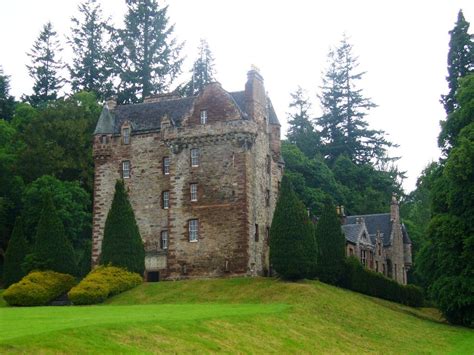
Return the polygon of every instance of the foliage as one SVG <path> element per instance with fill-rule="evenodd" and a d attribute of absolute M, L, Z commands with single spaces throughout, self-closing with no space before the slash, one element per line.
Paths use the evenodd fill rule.
<path fill-rule="evenodd" d="M 83 248 L 83 250 L 82 255 L 79 260 L 78 269 L 78 276 L 82 278 L 86 276 L 91 270 L 92 260 L 92 244 L 90 240 L 86 243 L 84 250 Z"/>
<path fill-rule="evenodd" d="M 7 121 L 11 120 L 13 116 L 15 105 L 15 101 L 14 97 L 10 93 L 10 77 L 4 74 L 3 68 L 0 65 L 0 120 L 3 119 Z"/>
<path fill-rule="evenodd" d="M 75 283 L 75 278 L 71 275 L 59 273 L 51 271 L 36 271 L 30 273 L 19 282 L 12 285 L 3 293 L 3 297 L 10 306 L 41 306 L 46 305 L 51 301 L 69 290 Z"/>
<path fill-rule="evenodd" d="M 78 9 L 81 17 L 72 17 L 73 28 L 71 28 L 72 34 L 68 41 L 72 48 L 74 55 L 73 62 L 69 69 L 72 88 L 74 92 L 85 91 L 92 92 L 101 100 L 107 99 L 112 93 L 112 82 L 111 77 L 112 73 L 111 62 L 111 54 L 108 48 L 107 39 L 107 35 L 111 30 L 108 19 L 103 18 L 101 6 L 96 0 L 86 0 L 79 5 Z"/>
<path fill-rule="evenodd" d="M 313 277 L 316 265 L 317 249 L 316 242 L 314 236 L 314 227 L 308 216 L 307 212 L 303 204 L 297 197 L 291 186 L 289 179 L 285 176 L 283 176 L 280 193 L 273 218 L 270 233 L 270 262 L 274 270 L 284 279 L 291 280 Z"/>
<path fill-rule="evenodd" d="M 23 230 L 23 224 L 21 218 L 17 217 L 13 231 L 4 257 L 3 283 L 4 287 L 8 287 L 12 284 L 21 280 L 25 275 L 20 265 L 24 262 L 25 257 L 28 252 L 29 246 L 26 240 Z"/>
<path fill-rule="evenodd" d="M 112 264 L 114 266 L 122 267 L 130 271 L 142 275 L 145 267 L 144 264 L 145 255 L 144 246 L 136 222 L 133 210 L 126 193 L 123 181 L 117 180 L 115 187 L 115 192 L 111 207 L 108 213 L 105 224 L 100 261 L 102 265 Z"/>
<path fill-rule="evenodd" d="M 102 266 L 95 269 L 91 272 L 76 286 L 69 291 L 68 296 L 71 301 L 77 305 L 95 304 L 100 303 L 107 299 L 107 298 L 130 289 L 142 283 L 142 277 L 135 273 L 129 272 L 122 268 L 107 266 Z"/>
<path fill-rule="evenodd" d="M 315 234 L 316 243 L 318 247 L 317 270 L 316 276 L 322 281 L 332 284 L 338 284 L 344 272 L 345 252 L 345 245 L 346 241 L 341 229 L 341 223 L 333 205 L 326 205 L 324 210 L 316 225 Z"/>
<path fill-rule="evenodd" d="M 30 77 L 34 80 L 33 94 L 26 97 L 27 101 L 34 106 L 45 106 L 49 101 L 57 99 L 59 90 L 63 86 L 64 80 L 58 72 L 64 67 L 57 55 L 62 51 L 56 32 L 53 29 L 51 22 L 47 22 L 44 26 L 40 34 L 34 43 L 31 52 L 27 54 L 32 59 L 32 64 L 27 66 Z"/>
<path fill-rule="evenodd" d="M 164 92 L 180 72 L 180 68 L 183 60 L 180 55 L 183 44 L 179 43 L 172 37 L 174 30 L 174 25 L 168 25 L 169 19 L 167 15 L 168 7 L 159 7 L 157 0 L 127 0 L 128 11 L 124 18 L 125 29 L 119 29 L 115 38 L 115 46 L 114 55 L 115 63 L 114 67 L 121 81 L 117 90 L 119 103 L 130 103 L 139 102 L 149 95 Z"/>

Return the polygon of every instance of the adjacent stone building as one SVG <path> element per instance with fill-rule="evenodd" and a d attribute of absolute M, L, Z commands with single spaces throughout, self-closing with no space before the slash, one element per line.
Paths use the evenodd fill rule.
<path fill-rule="evenodd" d="M 391 213 L 350 216 L 344 216 L 344 212 L 339 207 L 338 211 L 342 217 L 342 229 L 346 238 L 346 252 L 347 256 L 354 256 L 358 257 L 362 264 L 374 271 L 382 273 L 386 276 L 393 279 L 402 284 L 407 284 L 407 272 L 410 268 L 412 264 L 411 241 L 405 227 L 400 221 L 399 206 L 396 197 L 394 196 L 391 203 Z"/>
<path fill-rule="evenodd" d="M 146 250 L 146 276 L 148 280 L 222 276 L 227 274 L 264 275 L 269 270 L 268 238 L 283 168 L 280 152 L 280 125 L 270 100 L 266 95 L 262 76 L 255 70 L 250 70 L 244 92 L 227 92 L 217 83 L 209 84 L 198 96 L 182 98 L 167 94 L 147 98 L 140 104 L 116 106 L 114 102 L 106 102 L 94 133 L 93 153 L 95 164 L 95 175 L 93 221 L 93 263 L 97 263 L 100 256 L 105 222 L 112 200 L 116 179 L 124 180 Z"/>

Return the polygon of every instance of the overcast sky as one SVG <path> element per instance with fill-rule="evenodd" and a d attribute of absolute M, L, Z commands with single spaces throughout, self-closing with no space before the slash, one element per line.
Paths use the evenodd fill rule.
<path fill-rule="evenodd" d="M 265 85 L 274 105 L 285 133 L 290 94 L 299 85 L 306 89 L 313 103 L 313 113 L 316 117 L 320 112 L 316 97 L 329 48 L 338 44 L 344 32 L 348 35 L 360 62 L 360 69 L 367 72 L 360 85 L 379 107 L 371 111 L 368 119 L 373 128 L 386 130 L 390 140 L 401 146 L 391 153 L 401 157 L 397 165 L 409 176 L 404 183 L 407 192 L 415 187 L 416 179 L 426 165 L 440 156 L 436 141 L 439 130 L 439 120 L 444 119 L 444 110 L 439 102 L 440 96 L 448 91 L 445 79 L 449 36 L 448 31 L 453 28 L 459 9 L 463 9 L 467 21 L 474 21 L 474 1 L 454 0 L 345 1 L 341 0 L 322 1 L 302 0 L 285 1 L 245 0 L 234 1 L 214 0 L 168 0 L 170 21 L 176 25 L 175 34 L 178 40 L 186 42 L 184 53 L 187 57 L 183 70 L 186 75 L 195 59 L 200 38 L 206 38 L 214 55 L 218 80 L 227 91 L 243 90 L 247 72 L 253 64 L 259 68 L 265 80 Z M 49 19 L 63 41 L 71 28 L 70 18 L 77 13 L 78 0 L 0 0 L 0 63 L 6 74 L 11 76 L 12 94 L 18 98 L 23 94 L 31 93 L 32 82 L 27 73 L 25 65 L 30 62 L 27 53 L 44 25 Z M 125 9 L 125 0 L 102 0 L 104 13 L 111 16 L 115 24 L 120 27 Z M 71 58 L 67 47 L 62 56 L 66 61 Z"/>

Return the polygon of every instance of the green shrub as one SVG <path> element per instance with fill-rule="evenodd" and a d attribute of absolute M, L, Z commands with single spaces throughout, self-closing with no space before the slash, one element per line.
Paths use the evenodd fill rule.
<path fill-rule="evenodd" d="M 142 278 L 139 274 L 126 271 L 125 269 L 112 266 L 101 266 L 92 271 L 75 287 L 70 290 L 68 294 L 69 299 L 76 305 L 81 305 L 101 303 L 109 297 L 125 291 L 138 285 L 142 282 Z"/>
<path fill-rule="evenodd" d="M 5 301 L 12 306 L 38 306 L 45 305 L 70 289 L 75 283 L 75 279 L 72 275 L 58 273 L 53 271 L 35 271 L 30 273 L 17 283 L 10 286 L 3 294 Z"/>
<path fill-rule="evenodd" d="M 5 254 L 3 276 L 3 282 L 5 287 L 7 287 L 19 281 L 27 274 L 23 271 L 21 266 L 25 259 L 25 257 L 28 251 L 28 244 L 24 234 L 23 224 L 21 218 L 17 217 L 13 231 Z"/>

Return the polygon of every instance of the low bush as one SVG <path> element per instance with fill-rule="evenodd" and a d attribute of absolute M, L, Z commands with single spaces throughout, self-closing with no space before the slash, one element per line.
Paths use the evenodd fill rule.
<path fill-rule="evenodd" d="M 423 305 L 423 292 L 421 288 L 413 285 L 401 285 L 395 281 L 386 277 L 379 273 L 368 270 L 362 266 L 358 259 L 354 257 L 346 258 L 344 278 L 343 276 L 342 286 L 348 289 L 368 295 L 396 302 L 414 307 L 419 307 Z"/>
<path fill-rule="evenodd" d="M 47 305 L 48 303 L 69 290 L 75 285 L 75 279 L 72 275 L 58 273 L 53 271 L 34 271 L 30 273 L 17 283 L 12 285 L 3 293 L 3 297 L 8 304 L 12 306 L 38 306 Z"/>
<path fill-rule="evenodd" d="M 70 290 L 68 294 L 69 299 L 76 305 L 96 304 L 105 301 L 107 298 L 132 288 L 138 285 L 142 282 L 142 277 L 136 273 L 129 272 L 122 268 L 110 266 L 101 266 L 92 271 L 75 287 Z"/>

